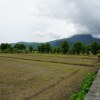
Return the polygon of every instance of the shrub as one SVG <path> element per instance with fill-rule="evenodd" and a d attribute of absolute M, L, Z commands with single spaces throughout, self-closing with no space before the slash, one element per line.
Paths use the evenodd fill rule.
<path fill-rule="evenodd" d="M 82 86 L 81 87 L 81 91 L 78 93 L 72 95 L 69 100 L 84 100 L 85 95 L 88 93 L 89 89 L 92 84 L 92 83 L 96 76 L 97 71 L 90 73 L 85 76 L 83 82 Z"/>

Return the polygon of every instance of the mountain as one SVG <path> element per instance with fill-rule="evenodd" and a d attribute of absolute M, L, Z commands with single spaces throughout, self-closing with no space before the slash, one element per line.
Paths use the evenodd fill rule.
<path fill-rule="evenodd" d="M 94 38 L 92 35 L 88 34 L 82 34 L 80 35 L 75 35 L 69 38 L 66 38 L 52 41 L 49 42 L 52 47 L 56 46 L 60 47 L 60 46 L 63 40 L 64 41 L 69 41 L 67 42 L 71 45 L 74 45 L 72 44 L 78 41 L 79 41 L 86 44 L 90 44 L 95 41 L 99 43 L 100 43 L 100 38 Z M 17 42 L 23 44 L 25 44 L 27 48 L 31 45 L 32 45 L 35 50 L 39 44 L 40 45 L 42 43 L 32 42 Z M 11 43 L 13 44 L 10 45 L 14 46 L 14 45 L 18 43 Z"/>
<path fill-rule="evenodd" d="M 86 44 L 90 44 L 95 41 L 96 42 L 100 43 L 100 38 L 94 38 L 92 35 L 88 34 L 81 34 L 83 35 L 78 35 L 72 36 L 72 37 L 67 39 L 67 41 L 71 42 L 75 42 L 79 41 L 85 43 Z"/>
<path fill-rule="evenodd" d="M 61 45 L 62 40 L 63 41 L 67 41 L 71 44 L 75 43 L 75 42 L 79 41 L 86 44 L 90 44 L 95 41 L 99 43 L 100 43 L 100 38 L 94 38 L 92 35 L 88 34 L 83 34 L 79 35 L 75 35 L 69 38 L 66 38 L 58 40 L 52 41 L 50 42 L 51 46 L 57 46 Z"/>

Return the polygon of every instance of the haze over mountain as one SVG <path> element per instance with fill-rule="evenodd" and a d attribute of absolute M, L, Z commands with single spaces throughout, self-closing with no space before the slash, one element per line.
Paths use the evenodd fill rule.
<path fill-rule="evenodd" d="M 52 41 L 47 41 L 49 42 L 51 46 L 60 46 L 62 41 L 68 41 L 69 44 L 72 44 L 78 41 L 79 41 L 86 44 L 90 44 L 95 41 L 99 43 L 100 43 L 100 38 L 94 38 L 92 35 L 88 34 L 81 34 L 79 35 L 75 35 L 69 38 L 66 38 Z M 32 42 L 26 42 L 20 41 L 22 42 L 17 42 L 17 43 L 21 43 L 26 45 L 26 47 L 30 47 L 28 46 L 31 45 L 35 48 L 38 48 L 36 47 L 42 43 Z M 16 43 L 12 43 L 12 45 L 15 45 Z"/>

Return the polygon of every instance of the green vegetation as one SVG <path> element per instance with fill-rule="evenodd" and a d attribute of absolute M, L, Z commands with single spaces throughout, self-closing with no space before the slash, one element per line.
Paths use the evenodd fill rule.
<path fill-rule="evenodd" d="M 63 41 L 61 45 L 62 53 L 65 54 L 68 52 L 69 46 L 67 42 L 68 41 Z"/>
<path fill-rule="evenodd" d="M 97 71 L 93 72 L 92 72 L 86 75 L 83 81 L 83 83 L 81 87 L 81 91 L 79 93 L 73 94 L 69 100 L 84 100 L 85 95 L 88 93 L 89 89 L 92 84 L 92 83 L 96 76 Z"/>
<path fill-rule="evenodd" d="M 58 47 L 54 47 L 51 49 L 51 53 L 55 54 L 59 54 L 61 51 L 62 50 Z"/>
<path fill-rule="evenodd" d="M 6 43 L 2 43 L 0 46 L 0 52 L 7 53 L 29 53 L 34 52 L 34 53 L 38 52 L 36 53 L 42 53 L 43 55 L 43 53 L 47 54 L 51 53 L 56 54 L 72 54 L 76 55 L 75 54 L 79 55 L 80 54 L 87 55 L 91 54 L 96 55 L 100 49 L 100 44 L 96 42 L 94 42 L 88 45 L 84 44 L 81 42 L 76 42 L 72 45 L 71 45 L 66 41 L 62 41 L 61 45 L 54 47 L 51 46 L 50 43 L 43 43 L 38 46 L 37 49 L 32 49 L 34 48 L 31 44 L 27 49 L 27 46 L 23 44 L 16 44 L 13 46 L 9 45 L 11 44 Z"/>
<path fill-rule="evenodd" d="M 100 44 L 96 43 L 98 42 L 93 42 L 91 45 L 91 53 L 92 51 L 93 55 L 96 55 L 98 50 L 100 50 Z"/>
<path fill-rule="evenodd" d="M 33 48 L 31 44 L 29 47 L 29 52 L 32 52 L 33 50 Z"/>
<path fill-rule="evenodd" d="M 91 50 L 91 46 L 90 45 L 86 45 L 85 47 L 85 51 L 87 55 L 89 55 Z"/>
<path fill-rule="evenodd" d="M 48 53 L 52 50 L 51 49 L 50 43 L 44 43 L 46 44 L 42 44 L 38 46 L 38 52 L 41 53 Z"/>
<path fill-rule="evenodd" d="M 26 48 L 27 47 L 23 44 L 17 44 L 13 47 L 20 50 L 25 50 Z"/>
<path fill-rule="evenodd" d="M 2 51 L 7 49 L 11 48 L 11 45 L 7 43 L 2 43 L 0 47 Z"/>
<path fill-rule="evenodd" d="M 74 53 L 75 53 L 79 55 L 81 53 L 82 47 L 82 43 L 80 42 L 76 42 L 73 47 L 74 51 L 73 49 Z M 85 50 L 84 49 L 84 51 L 85 51 Z"/>

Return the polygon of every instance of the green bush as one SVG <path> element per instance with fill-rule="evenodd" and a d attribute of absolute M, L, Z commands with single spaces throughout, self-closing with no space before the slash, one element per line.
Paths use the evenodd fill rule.
<path fill-rule="evenodd" d="M 16 48 L 14 48 L 13 52 L 16 53 L 22 53 L 22 50 L 20 50 Z"/>
<path fill-rule="evenodd" d="M 85 95 L 88 93 L 89 89 L 92 84 L 92 83 L 96 76 L 97 71 L 90 73 L 85 76 L 83 82 L 82 86 L 81 87 L 81 91 L 78 93 L 72 95 L 69 100 L 84 100 Z"/>

